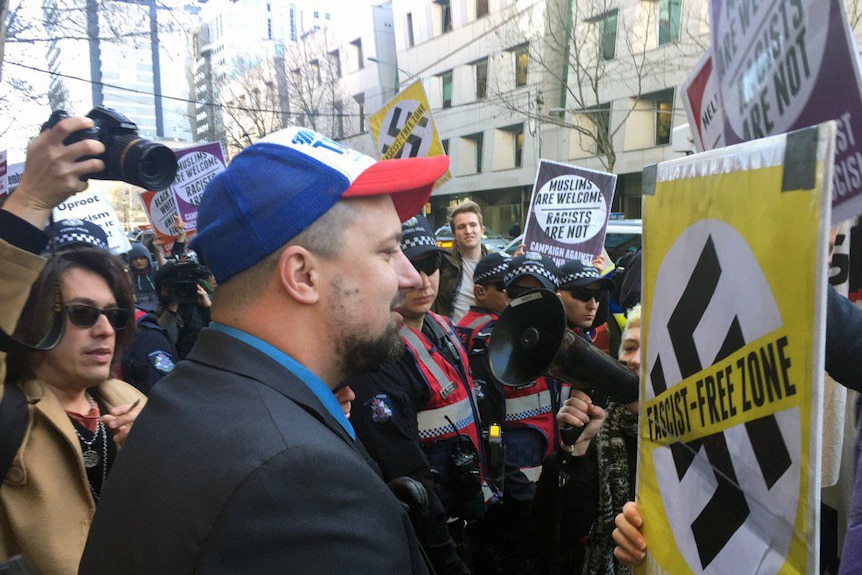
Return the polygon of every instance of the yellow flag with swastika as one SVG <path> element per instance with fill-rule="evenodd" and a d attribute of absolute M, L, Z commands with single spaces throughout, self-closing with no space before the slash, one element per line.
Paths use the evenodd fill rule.
<path fill-rule="evenodd" d="M 446 154 L 443 147 L 435 126 L 430 106 L 421 81 L 416 81 L 387 102 L 381 109 L 368 117 L 368 127 L 375 145 L 378 159 L 389 159 L 415 157 L 426 157 Z M 438 181 L 435 188 L 447 181 L 453 176 L 448 170 Z"/>

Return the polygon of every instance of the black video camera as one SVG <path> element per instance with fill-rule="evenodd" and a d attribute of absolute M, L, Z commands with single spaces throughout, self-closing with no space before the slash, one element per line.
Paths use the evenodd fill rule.
<path fill-rule="evenodd" d="M 162 190 L 168 188 L 175 178 L 178 166 L 174 153 L 167 147 L 142 138 L 138 134 L 137 125 L 122 114 L 110 108 L 96 107 L 86 115 L 95 122 L 93 128 L 77 131 L 63 141 L 67 145 L 86 139 L 94 139 L 103 143 L 106 149 L 103 155 L 96 156 L 104 161 L 105 169 L 101 172 L 85 175 L 82 179 L 90 178 L 106 180 L 119 180 L 151 190 Z M 58 122 L 70 116 L 63 110 L 55 110 L 42 126 L 41 131 L 52 128 Z M 95 156 L 85 156 L 78 160 L 82 161 Z"/>
<path fill-rule="evenodd" d="M 197 286 L 211 275 L 208 269 L 193 261 L 182 261 L 178 262 L 168 261 L 156 273 L 156 286 L 161 294 L 161 287 L 167 287 L 170 303 L 184 304 L 189 303 L 197 303 Z"/>

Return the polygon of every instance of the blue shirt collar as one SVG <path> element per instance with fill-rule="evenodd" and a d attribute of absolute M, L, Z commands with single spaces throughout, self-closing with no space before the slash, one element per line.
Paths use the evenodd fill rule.
<path fill-rule="evenodd" d="M 356 440 L 355 431 L 343 411 L 332 390 L 317 376 L 297 361 L 268 343 L 241 330 L 216 322 L 210 322 L 209 327 L 224 334 L 232 337 L 260 351 L 277 362 L 296 376 L 314 393 L 324 406 L 354 441 Z"/>

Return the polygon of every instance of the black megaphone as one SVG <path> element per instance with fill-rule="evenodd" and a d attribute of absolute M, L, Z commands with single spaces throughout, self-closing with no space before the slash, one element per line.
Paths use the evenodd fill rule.
<path fill-rule="evenodd" d="M 491 371 L 499 382 L 508 386 L 522 386 L 545 374 L 563 381 L 581 383 L 622 403 L 637 401 L 639 394 L 639 377 L 619 362 L 567 328 L 565 309 L 557 294 L 546 289 L 534 289 L 511 301 L 494 326 L 488 345 L 488 354 Z M 571 446 L 585 427 L 577 428 L 567 425 L 560 430 L 563 440 Z"/>

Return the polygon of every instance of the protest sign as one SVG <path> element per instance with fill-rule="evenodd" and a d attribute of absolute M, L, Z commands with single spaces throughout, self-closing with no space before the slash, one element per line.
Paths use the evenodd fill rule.
<path fill-rule="evenodd" d="M 7 153 L 5 149 L 0 152 L 0 202 L 2 202 L 8 194 L 7 162 Z"/>
<path fill-rule="evenodd" d="M 800 131 L 670 161 L 646 169 L 644 180 L 643 332 L 637 500 L 641 503 L 647 540 L 655 542 L 640 573 L 764 575 L 817 572 L 822 380 L 827 238 L 835 127 L 832 122 Z"/>
<path fill-rule="evenodd" d="M 123 229 L 117 214 L 112 204 L 102 193 L 90 189 L 77 193 L 54 208 L 53 217 L 55 221 L 67 219 L 78 219 L 92 222 L 104 230 L 108 238 L 109 247 L 112 253 L 119 254 L 127 252 L 131 249 L 129 240 Z"/>
<path fill-rule="evenodd" d="M 225 169 L 225 162 L 221 142 L 201 144 L 181 150 L 175 151 L 178 163 L 178 168 L 176 177 L 170 188 L 175 196 L 176 208 L 183 221 L 187 232 L 191 233 L 196 230 L 197 209 L 204 190 L 208 182 Z"/>
<path fill-rule="evenodd" d="M 546 254 L 559 265 L 567 261 L 580 260 L 588 264 L 596 255 L 601 254 L 616 181 L 617 175 L 540 159 L 526 223 L 525 241 L 527 251 Z"/>
<path fill-rule="evenodd" d="M 7 163 L 6 170 L 6 186 L 7 184 L 6 193 L 7 195 L 11 194 L 17 187 L 20 181 L 24 168 L 24 162 L 11 164 Z"/>
<path fill-rule="evenodd" d="M 725 140 L 730 144 L 782 133 L 833 119 L 837 121 L 837 143 L 832 190 L 832 220 L 837 223 L 862 212 L 862 84 L 857 58 L 858 49 L 847 22 L 841 0 L 778 0 L 774 2 L 710 0 L 712 59 L 724 112 Z"/>
<path fill-rule="evenodd" d="M 378 159 L 387 159 L 443 155 L 445 153 L 436 128 L 428 101 L 421 81 L 416 81 L 387 102 L 381 109 L 369 116 L 367 122 L 377 153 Z M 435 188 L 451 178 L 451 172 L 447 171 L 437 182 Z"/>
<path fill-rule="evenodd" d="M 721 106 L 716 77 L 713 73 L 711 51 L 708 50 L 697 64 L 683 87 L 683 100 L 697 151 L 709 150 L 724 146 L 724 123 L 723 110 Z"/>
<path fill-rule="evenodd" d="M 173 220 L 178 214 L 176 201 L 172 190 L 169 188 L 161 191 L 145 191 L 140 195 L 141 203 L 155 234 L 162 242 L 161 248 L 164 256 L 169 256 L 174 242 L 179 233 Z"/>

